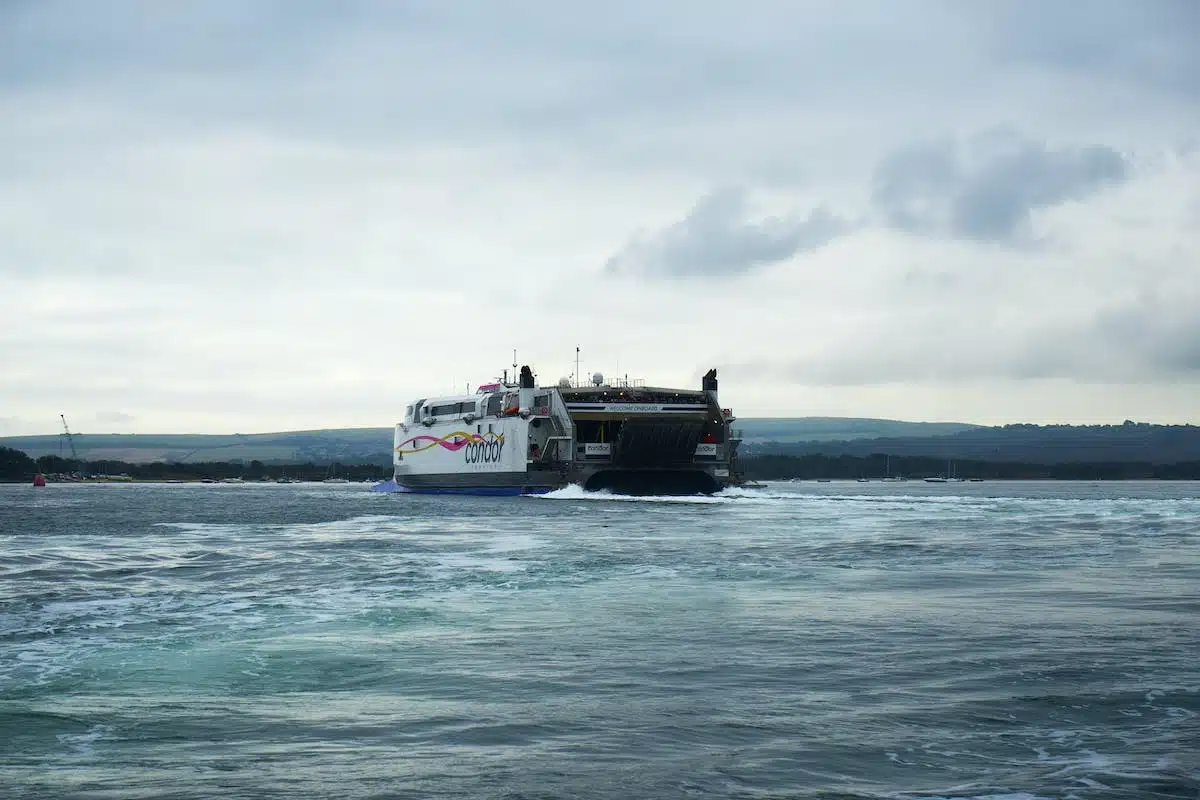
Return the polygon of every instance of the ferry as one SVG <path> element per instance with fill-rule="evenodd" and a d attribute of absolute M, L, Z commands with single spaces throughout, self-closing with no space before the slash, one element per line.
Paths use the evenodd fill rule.
<path fill-rule="evenodd" d="M 538 386 L 533 370 L 526 364 L 510 383 L 507 369 L 499 380 L 479 386 L 474 393 L 417 399 L 406 407 L 403 420 L 394 427 L 393 479 L 377 487 L 381 491 L 507 495 L 541 494 L 576 484 L 587 490 L 608 490 L 624 494 L 655 495 L 711 494 L 745 481 L 738 457 L 739 438 L 733 434 L 733 410 L 720 406 L 715 368 L 703 376 L 700 389 L 677 389 L 645 386 L 643 380 L 606 381 L 602 373 L 595 373 L 587 386 L 566 378 L 551 386 Z"/>

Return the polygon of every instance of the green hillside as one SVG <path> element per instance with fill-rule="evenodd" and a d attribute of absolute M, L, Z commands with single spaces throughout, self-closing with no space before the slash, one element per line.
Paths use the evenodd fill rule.
<path fill-rule="evenodd" d="M 862 439 L 900 437 L 928 437 L 949 435 L 980 427 L 963 423 L 928 423 L 866 418 L 812 417 L 795 418 L 752 418 L 738 419 L 734 424 L 735 430 L 741 430 L 743 439 L 748 443 L 759 443 L 771 441 L 783 443 L 818 441 L 848 441 Z"/>
<path fill-rule="evenodd" d="M 390 453 L 392 438 L 392 428 L 364 428 L 225 435 L 181 434 L 77 434 L 73 438 L 80 457 L 86 460 L 110 459 L 138 463 L 158 461 L 175 462 L 232 461 L 238 460 L 289 463 L 343 461 Z M 46 454 L 71 456 L 63 435 L 0 437 L 0 445 L 22 450 L 35 458 Z"/>
<path fill-rule="evenodd" d="M 352 428 L 248 434 L 212 435 L 192 434 L 77 434 L 73 437 L 80 457 L 86 460 L 118 460 L 132 463 L 258 460 L 266 463 L 341 462 L 377 460 L 391 451 L 392 428 Z M 822 417 L 738 419 L 734 424 L 748 444 L 771 442 L 781 443 L 838 441 L 899 436 L 936 436 L 955 433 L 977 427 L 958 423 L 916 423 L 891 420 Z M 0 445 L 21 450 L 35 458 L 44 455 L 71 455 L 64 436 L 58 435 L 0 437 Z"/>

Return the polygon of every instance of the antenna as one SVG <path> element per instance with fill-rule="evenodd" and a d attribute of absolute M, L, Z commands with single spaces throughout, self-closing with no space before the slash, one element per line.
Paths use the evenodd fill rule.
<path fill-rule="evenodd" d="M 580 386 L 580 369 L 579 365 L 580 357 L 580 348 L 578 345 L 575 349 L 576 354 L 575 365 L 575 372 L 574 376 L 575 378 L 576 386 Z"/>

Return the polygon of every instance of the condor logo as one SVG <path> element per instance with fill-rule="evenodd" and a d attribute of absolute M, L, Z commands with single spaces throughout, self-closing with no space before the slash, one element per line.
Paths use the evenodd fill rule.
<path fill-rule="evenodd" d="M 489 463 L 497 463 L 500 459 L 504 443 L 502 439 L 471 441 L 463 448 L 464 456 L 464 462 L 468 464 Z"/>

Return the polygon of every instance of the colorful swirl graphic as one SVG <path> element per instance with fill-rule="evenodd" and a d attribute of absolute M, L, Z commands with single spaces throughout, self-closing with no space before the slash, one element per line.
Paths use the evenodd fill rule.
<path fill-rule="evenodd" d="M 416 436 L 405 441 L 396 447 L 395 451 L 402 455 L 407 455 L 424 451 L 439 446 L 450 451 L 457 451 L 472 443 L 504 442 L 504 435 L 490 432 L 481 435 L 464 431 L 456 431 L 439 438 L 428 435 Z"/>

